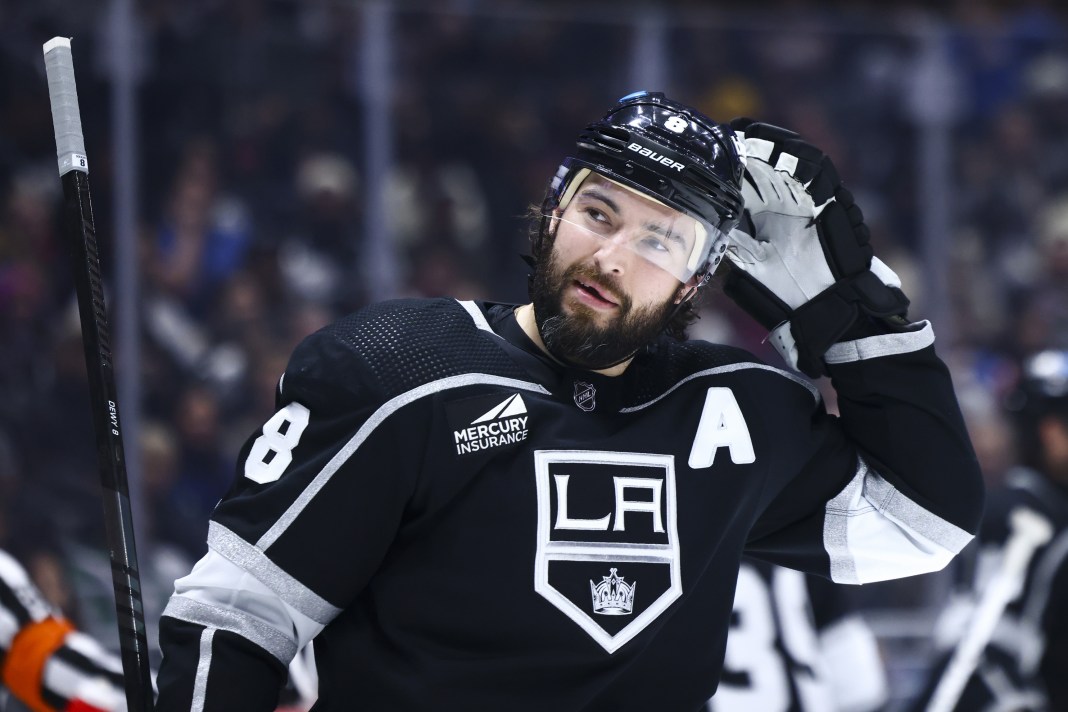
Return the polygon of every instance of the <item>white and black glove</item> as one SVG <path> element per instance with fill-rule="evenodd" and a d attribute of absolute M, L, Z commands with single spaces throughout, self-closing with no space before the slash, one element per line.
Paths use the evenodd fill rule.
<path fill-rule="evenodd" d="M 743 118 L 730 122 L 747 150 L 747 165 L 743 182 L 744 213 L 739 227 L 731 232 L 727 254 L 733 266 L 727 278 L 724 290 L 736 303 L 770 331 L 773 345 L 791 366 L 814 378 L 828 373 L 823 355 L 861 322 L 862 333 L 874 318 L 890 332 L 908 325 L 905 316 L 909 302 L 901 290 L 898 276 L 874 256 L 869 244 L 870 232 L 860 211 L 827 155 L 791 131 Z"/>

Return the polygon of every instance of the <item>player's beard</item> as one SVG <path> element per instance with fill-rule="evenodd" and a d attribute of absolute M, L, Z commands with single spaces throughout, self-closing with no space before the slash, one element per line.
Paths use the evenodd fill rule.
<path fill-rule="evenodd" d="M 566 364 L 590 370 L 604 369 L 620 363 L 657 338 L 666 326 L 677 305 L 670 299 L 659 305 L 636 309 L 613 276 L 602 273 L 592 266 L 578 263 L 563 269 L 550 247 L 539 257 L 531 292 L 537 326 L 542 339 L 550 354 Z M 571 303 L 571 314 L 564 312 L 565 293 L 574 282 L 584 278 L 604 286 L 618 299 L 618 313 L 610 317 L 610 321 L 602 325 L 593 309 L 581 304 Z"/>

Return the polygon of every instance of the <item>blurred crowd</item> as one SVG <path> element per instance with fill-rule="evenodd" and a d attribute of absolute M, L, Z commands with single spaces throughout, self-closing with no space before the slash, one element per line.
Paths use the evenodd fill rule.
<path fill-rule="evenodd" d="M 1068 349 L 1068 16 L 1052 2 L 818 3 L 786 0 L 712 12 L 701 2 L 674 2 L 623 13 L 606 5 L 520 2 L 360 3 L 335 0 L 149 0 L 138 4 L 126 60 L 137 80 L 137 243 L 139 331 L 115 339 L 139 338 L 141 397 L 137 449 L 140 457 L 138 519 L 144 526 L 148 593 L 165 599 L 173 579 L 203 553 L 208 514 L 231 480 L 238 447 L 273 411 L 273 391 L 290 351 L 302 337 L 338 316 L 380 297 L 423 295 L 519 301 L 526 297 L 526 210 L 542 193 L 578 129 L 622 95 L 638 88 L 661 89 L 721 120 L 744 114 L 792 128 L 832 155 L 872 226 L 877 253 L 901 274 L 916 318 L 931 315 L 931 294 L 944 295 L 949 323 L 938 348 L 951 365 L 986 474 L 995 483 L 1017 459 L 1003 407 L 1023 356 L 1045 347 Z M 115 274 L 112 80 L 114 56 L 111 2 L 0 4 L 0 530 L 0 546 L 19 555 L 50 599 L 91 630 L 112 608 L 103 544 L 98 478 L 73 285 L 59 222 L 61 195 L 40 46 L 53 35 L 72 35 L 105 275 Z M 778 363 L 761 343 L 763 335 L 714 294 L 706 299 L 698 334 L 744 345 Z M 949 138 L 948 177 L 940 193 L 922 195 L 925 138 L 940 132 Z M 369 174 L 365 160 L 371 111 L 388 110 L 389 170 Z M 387 71 L 369 72 L 367 22 L 385 9 Z M 949 215 L 944 264 L 930 265 L 929 199 Z M 386 235 L 366 235 L 370 185 L 383 188 Z M 877 591 L 879 605 L 917 605 L 915 586 L 901 583 Z M 385 294 L 369 272 L 384 248 L 398 278 Z M 659 77 L 662 87 L 633 87 L 644 76 Z M 104 640 L 115 638 L 107 622 L 97 628 Z"/>

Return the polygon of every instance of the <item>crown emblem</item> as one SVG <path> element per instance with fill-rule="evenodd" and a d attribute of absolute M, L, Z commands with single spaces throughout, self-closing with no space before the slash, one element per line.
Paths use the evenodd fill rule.
<path fill-rule="evenodd" d="M 591 580 L 590 582 L 594 613 L 605 615 L 628 615 L 632 614 L 636 586 L 636 582 L 628 585 L 621 576 L 617 576 L 617 568 L 610 568 L 610 576 L 602 577 L 602 581 L 596 584 Z"/>

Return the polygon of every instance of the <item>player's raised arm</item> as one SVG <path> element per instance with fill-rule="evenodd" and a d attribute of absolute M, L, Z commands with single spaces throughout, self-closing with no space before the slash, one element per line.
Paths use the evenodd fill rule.
<path fill-rule="evenodd" d="M 982 480 L 946 367 L 934 352 L 934 330 L 928 321 L 911 322 L 906 316 L 908 302 L 893 271 L 873 255 L 862 213 L 828 157 L 793 133 L 777 127 L 743 120 L 734 122 L 749 153 L 743 190 L 747 210 L 727 252 L 733 267 L 725 292 L 770 331 L 772 342 L 789 365 L 811 376 L 829 375 L 837 392 L 841 418 L 768 517 L 780 531 L 772 535 L 764 525 L 754 531 L 753 552 L 786 554 L 780 562 L 824 572 L 839 582 L 862 583 L 941 569 L 968 542 L 978 527 L 983 497 Z M 802 512 L 797 503 L 826 495 L 827 462 L 845 457 L 855 461 L 855 473 L 826 502 L 791 527 L 781 526 Z M 801 554 L 801 527 L 823 538 L 823 551 Z"/>

